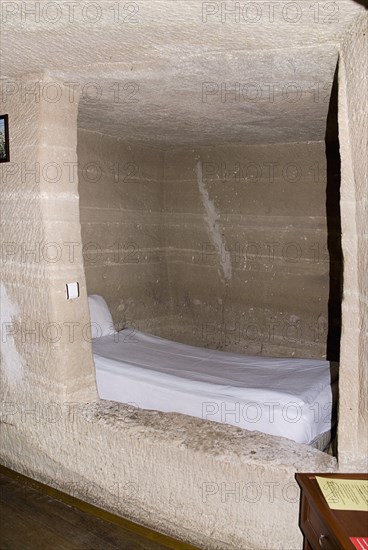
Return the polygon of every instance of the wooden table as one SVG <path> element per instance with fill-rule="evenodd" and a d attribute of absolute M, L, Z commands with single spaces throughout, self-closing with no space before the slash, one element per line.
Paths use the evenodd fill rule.
<path fill-rule="evenodd" d="M 368 537 L 368 512 L 334 510 L 329 507 L 314 476 L 326 477 L 336 479 L 347 479 L 368 480 L 368 474 L 319 474 L 297 473 L 295 477 L 301 489 L 301 497 L 299 526 L 304 536 L 304 550 L 355 550 L 360 547 L 354 545 L 349 537 Z M 363 544 L 362 549 L 368 547 Z"/>

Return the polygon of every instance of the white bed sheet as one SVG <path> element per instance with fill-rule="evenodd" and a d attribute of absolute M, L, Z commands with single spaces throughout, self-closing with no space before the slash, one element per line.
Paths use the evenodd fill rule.
<path fill-rule="evenodd" d="M 176 412 L 288 438 L 301 443 L 308 443 L 331 428 L 332 403 L 333 399 L 331 385 L 336 388 L 337 366 L 332 367 L 328 361 L 309 359 L 273 358 L 242 355 L 186 345 L 128 329 L 94 340 L 93 349 L 98 391 L 101 398 L 132 404 L 141 408 L 170 412 Z"/>

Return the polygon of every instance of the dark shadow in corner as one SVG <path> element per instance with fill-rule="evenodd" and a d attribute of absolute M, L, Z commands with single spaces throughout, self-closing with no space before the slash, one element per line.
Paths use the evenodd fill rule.
<path fill-rule="evenodd" d="M 343 259 L 341 243 L 340 185 L 341 181 L 340 166 L 341 168 L 338 133 L 338 64 L 335 70 L 328 111 L 325 138 L 325 147 L 327 167 L 326 204 L 327 228 L 327 245 L 329 256 L 329 289 L 328 312 L 327 357 L 328 361 L 339 361 L 341 328 L 341 310 L 343 275 Z"/>
<path fill-rule="evenodd" d="M 367 9 L 368 9 L 368 0 L 353 0 L 357 3 L 363 6 Z"/>

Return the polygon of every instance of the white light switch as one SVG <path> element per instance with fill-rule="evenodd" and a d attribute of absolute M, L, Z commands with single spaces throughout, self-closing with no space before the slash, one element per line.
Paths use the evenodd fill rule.
<path fill-rule="evenodd" d="M 79 296 L 79 283 L 77 282 L 73 282 L 71 283 L 67 283 L 66 286 L 66 295 L 68 300 L 72 300 L 78 298 Z"/>

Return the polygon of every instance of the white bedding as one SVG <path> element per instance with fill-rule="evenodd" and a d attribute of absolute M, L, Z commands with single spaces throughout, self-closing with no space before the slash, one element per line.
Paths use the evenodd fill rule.
<path fill-rule="evenodd" d="M 132 404 L 141 408 L 158 410 L 166 412 L 178 412 L 205 419 L 234 425 L 243 428 L 286 437 L 295 441 L 308 444 L 318 436 L 331 429 L 332 399 L 331 385 L 337 378 L 337 367 L 332 368 L 328 361 L 309 359 L 295 359 L 255 357 L 189 346 L 131 330 L 127 329 L 113 335 L 108 335 L 93 341 L 93 349 L 98 391 L 101 398 Z"/>

